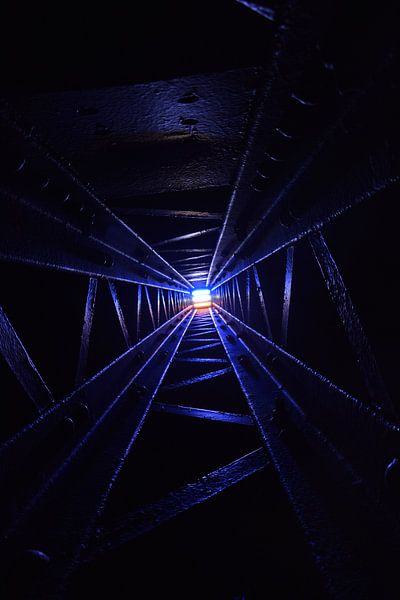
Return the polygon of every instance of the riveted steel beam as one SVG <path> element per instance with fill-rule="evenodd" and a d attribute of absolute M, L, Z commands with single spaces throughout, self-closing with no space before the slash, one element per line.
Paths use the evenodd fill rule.
<path fill-rule="evenodd" d="M 319 129 L 317 138 L 304 151 L 304 157 L 296 155 L 296 160 L 282 167 L 283 174 L 276 176 L 276 183 L 267 190 L 258 192 L 258 205 L 264 208 L 251 223 L 245 233 L 237 235 L 237 230 L 241 222 L 240 211 L 245 200 L 250 205 L 250 180 L 242 191 L 240 203 L 236 192 L 232 200 L 210 269 L 208 285 L 215 288 L 257 263 L 277 252 L 292 245 L 311 233 L 319 230 L 351 209 L 400 182 L 398 132 L 394 126 L 397 102 L 393 89 L 393 67 L 388 66 L 362 86 L 356 97 L 349 95 L 344 106 L 340 106 L 333 118 L 329 118 L 321 133 Z M 329 177 L 320 178 L 319 173 L 331 173 Z"/>
<path fill-rule="evenodd" d="M 341 454 L 347 458 L 369 488 L 370 494 L 377 499 L 380 493 L 384 468 L 396 454 L 396 449 L 400 443 L 400 427 L 383 416 L 380 410 L 370 406 L 346 392 L 263 335 L 242 322 L 219 305 L 215 310 L 224 318 L 240 339 L 244 341 L 272 374 L 281 380 L 283 385 L 295 396 L 297 402 L 311 424 L 323 432 L 338 449 Z"/>
<path fill-rule="evenodd" d="M 262 4 L 258 2 L 250 2 L 246 0 L 235 0 L 239 3 L 260 15 L 266 19 L 270 21 L 275 21 L 275 10 L 271 7 L 267 7 Z"/>
<path fill-rule="evenodd" d="M 90 337 L 92 327 L 98 282 L 96 278 L 89 278 L 88 289 L 85 307 L 84 319 L 81 337 L 81 341 L 80 350 L 75 382 L 77 388 L 83 381 L 85 377 L 85 373 L 89 349 Z"/>
<path fill-rule="evenodd" d="M 231 367 L 227 367 L 227 368 L 216 370 L 187 379 L 174 383 L 169 384 L 162 387 L 160 391 L 165 392 L 174 390 L 192 385 L 194 385 L 202 382 L 208 380 L 228 374 L 232 371 Z"/>
<path fill-rule="evenodd" d="M 88 184 L 81 181 L 70 164 L 56 154 L 37 134 L 23 125 L 23 121 L 6 102 L 2 102 L 0 118 L 7 131 L 12 131 L 18 140 L 20 153 L 31 158 L 24 162 L 24 168 L 6 174 L 2 188 L 2 207 L 0 259 L 30 263 L 39 266 L 97 275 L 144 284 L 148 278 L 147 284 L 183 290 L 190 290 L 192 285 L 148 244 L 108 208 Z"/>
<path fill-rule="evenodd" d="M 162 246 L 195 238 L 205 236 L 209 234 L 214 232 L 219 231 L 219 227 L 213 227 L 188 233 L 183 235 L 167 239 L 160 241 L 154 244 L 153 243 L 154 247 L 158 247 Z"/>
<path fill-rule="evenodd" d="M 38 371 L 22 342 L 8 318 L 2 307 L 0 305 L 0 351 L 6 361 L 27 394 L 39 412 L 45 410 L 48 406 L 54 402 L 53 396 Z"/>
<path fill-rule="evenodd" d="M 360 371 L 372 402 L 381 407 L 385 408 L 389 414 L 396 415 L 396 410 L 388 394 L 374 354 L 348 290 L 337 265 L 331 253 L 321 232 L 310 235 L 309 240 L 326 285 L 344 328 L 357 360 L 357 365 Z"/>
<path fill-rule="evenodd" d="M 233 413 L 198 408 L 160 402 L 155 402 L 152 408 L 155 412 L 179 415 L 184 416 L 208 420 L 245 425 L 255 425 L 251 416 Z"/>
<path fill-rule="evenodd" d="M 130 335 L 127 328 L 123 311 L 121 306 L 120 301 L 116 287 L 114 281 L 108 281 L 110 291 L 115 308 L 126 345 L 128 348 L 132 346 Z M 147 288 L 144 289 L 147 291 Z"/>
<path fill-rule="evenodd" d="M 48 597 L 63 590 L 68 576 L 78 563 L 83 548 L 92 537 L 97 520 L 103 512 L 113 485 L 139 433 L 152 401 L 194 315 L 194 311 L 185 311 L 164 325 L 114 362 L 70 396 L 53 410 L 43 414 L 41 418 L 10 441 L 2 450 L 3 458 L 2 462 L 9 477 L 8 494 L 16 473 L 25 480 L 24 492 L 29 488 L 30 494 L 23 503 L 19 494 L 18 509 L 6 526 L 5 540 L 9 559 L 22 548 L 40 548 L 51 558 L 45 578 L 33 579 L 29 589 L 29 597 Z M 63 415 L 69 414 L 75 403 L 83 397 L 86 401 L 90 417 L 82 433 L 78 430 L 63 450 L 47 456 L 47 468 L 38 465 L 35 490 L 33 494 L 32 481 L 26 480 L 32 473 L 32 458 L 43 435 Z M 14 508 L 16 498 L 12 497 Z"/>
<path fill-rule="evenodd" d="M 106 529 L 100 532 L 96 544 L 89 548 L 85 555 L 86 560 L 92 560 L 104 553 L 114 549 L 154 529 L 163 523 L 167 522 L 184 512 L 197 505 L 204 502 L 253 474 L 265 468 L 268 464 L 268 460 L 264 450 L 260 448 L 202 477 L 198 480 L 183 486 L 178 490 L 169 494 L 158 502 L 146 506 L 125 516 Z"/>
<path fill-rule="evenodd" d="M 257 425 L 263 442 L 313 553 L 316 565 L 320 570 L 329 594 L 336 598 L 368 597 L 371 590 L 383 581 L 386 591 L 396 583 L 393 568 L 399 557 L 393 549 L 399 534 L 397 511 L 393 504 L 394 498 L 388 498 L 382 489 L 384 477 L 400 439 L 400 429 L 380 417 L 264 337 L 219 307 L 213 311 L 213 317 L 220 337 Z M 368 531 L 375 541 L 373 548 L 362 540 L 363 531 Z M 285 366 L 284 370 L 278 368 L 281 361 Z"/>
<path fill-rule="evenodd" d="M 157 349 L 164 338 L 183 320 L 191 313 L 186 309 L 168 321 L 112 362 L 57 404 L 44 411 L 39 418 L 19 432 L 1 446 L 0 451 L 2 467 L 2 479 L 10 494 L 7 498 L 3 495 L 1 501 L 9 507 L 3 506 L 2 515 L 5 524 L 13 520 L 16 502 L 23 504 L 33 495 L 36 488 L 42 480 L 42 476 L 50 476 L 51 471 L 55 468 L 53 452 L 55 448 L 60 460 L 67 455 L 69 448 L 65 441 L 68 436 L 68 428 L 72 429 L 72 437 L 76 443 L 83 437 L 94 422 L 101 417 L 108 408 L 111 401 L 119 395 L 124 388 L 142 368 L 144 363 Z M 10 481 L 11 489 L 7 486 L 6 481 Z"/>
<path fill-rule="evenodd" d="M 186 210 L 166 209 L 160 209 L 148 207 L 136 208 L 121 208 L 117 207 L 118 213 L 124 215 L 134 215 L 159 218 L 160 217 L 179 219 L 215 220 L 219 221 L 223 219 L 223 213 Z"/>

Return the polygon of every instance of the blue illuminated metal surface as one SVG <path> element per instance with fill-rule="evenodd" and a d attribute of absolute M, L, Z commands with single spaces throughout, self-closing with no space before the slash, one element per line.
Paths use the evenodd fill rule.
<path fill-rule="evenodd" d="M 160 391 L 168 391 L 177 389 L 188 386 L 197 384 L 202 382 L 208 380 L 225 375 L 231 372 L 231 367 L 213 371 L 188 379 L 183 380 L 179 382 L 172 384 L 164 385 Z"/>
<path fill-rule="evenodd" d="M 367 597 L 375 575 L 367 570 L 373 549 L 360 543 L 359 532 L 368 523 L 368 529 L 381 539 L 395 539 L 399 532 L 390 509 L 387 505 L 385 516 L 362 488 L 365 482 L 353 469 L 361 465 L 353 462 L 351 466 L 342 450 L 332 444 L 334 428 L 329 420 L 325 418 L 324 424 L 328 437 L 316 427 L 315 412 L 307 410 L 305 395 L 294 399 L 265 363 L 265 347 L 276 345 L 219 308 L 213 316 L 217 329 L 260 432 L 262 439 L 283 487 L 299 520 L 329 592 L 335 597 Z M 348 436 L 353 452 L 350 457 L 355 458 L 354 450 L 363 452 L 372 450 L 367 447 L 372 443 L 375 453 L 376 447 L 371 441 L 371 430 L 360 448 L 354 449 L 354 430 L 341 420 L 341 430 Z M 312 393 L 313 405 L 317 399 L 324 406 L 325 397 L 317 397 L 318 390 L 317 386 Z M 320 379 L 321 387 L 325 387 L 325 394 L 334 386 L 325 380 Z M 370 426 L 378 428 L 385 427 L 378 419 L 374 424 L 372 414 Z M 380 544 L 376 544 L 375 562 L 379 561 Z M 247 344 L 248 339 L 252 347 L 258 339 L 257 354 Z M 331 416 L 344 409 L 335 404 Z M 357 441 L 361 446 L 360 430 L 357 430 Z M 349 405 L 349 415 L 351 411 L 350 399 L 344 398 Z M 309 373 L 310 377 L 318 381 L 318 376 Z M 229 324 L 222 318 L 222 314 L 229 319 Z M 260 360 L 260 347 L 264 348 Z M 279 354 L 287 354 L 282 350 L 278 349 Z M 370 476 L 370 464 L 366 469 Z M 298 460 L 303 455 L 306 460 Z M 392 430 L 388 427 L 386 435 Z M 400 436 L 398 430 L 394 437 Z"/>
<path fill-rule="evenodd" d="M 111 367 L 94 378 L 77 391 L 78 396 L 85 388 L 93 388 L 101 381 L 103 398 L 96 395 L 96 402 L 90 406 L 92 421 L 82 437 L 68 449 L 63 461 L 54 468 L 44 485 L 40 476 L 36 491 L 25 505 L 19 504 L 18 512 L 5 529 L 5 539 L 11 535 L 14 545 L 20 537 L 30 547 L 44 547 L 52 557 L 45 579 L 35 579 L 29 592 L 37 597 L 46 597 L 63 591 L 66 578 L 78 563 L 83 549 L 93 534 L 96 522 L 103 510 L 114 483 L 141 428 L 157 390 L 194 315 L 194 311 L 188 311 L 161 328 L 168 332 L 147 358 L 126 379 L 118 378 L 118 392 L 110 397 L 110 388 L 105 399 L 107 376 L 115 369 Z M 20 459 L 30 445 L 36 446 L 42 426 L 61 412 L 59 404 L 53 411 L 45 413 L 42 418 L 7 444 L 1 453 Z M 128 355 L 131 359 L 136 346 L 114 364 L 120 365 Z M 63 410 L 74 401 L 70 397 L 62 403 Z M 81 492 L 79 496 L 68 492 L 78 486 Z M 13 471 L 18 468 L 17 462 L 13 460 Z M 139 345 L 145 347 L 144 339 Z M 15 471 L 13 477 L 15 483 Z"/>
<path fill-rule="evenodd" d="M 124 338 L 127 348 L 131 347 L 132 345 L 129 333 L 126 324 L 125 319 L 115 284 L 113 281 L 108 281 L 109 288 L 117 314 L 120 325 Z M 145 286 L 145 290 L 147 293 L 147 289 Z"/>
<path fill-rule="evenodd" d="M 1 103 L 0 116 L 2 134 L 0 260 L 53 270 L 89 280 L 74 391 L 56 403 L 24 345 L 25 332 L 17 332 L 0 306 L 0 351 L 40 415 L 0 446 L 2 473 L 1 517 L 5 532 L 4 567 L 29 546 L 45 558 L 49 572 L 29 590 L 29 598 L 59 597 L 70 574 L 83 559 L 90 560 L 153 529 L 265 467 L 267 454 L 311 549 L 329 595 L 339 599 L 387 597 L 397 587 L 400 428 L 396 414 L 366 334 L 343 278 L 321 231 L 345 226 L 339 216 L 377 196 L 384 221 L 390 189 L 399 183 L 398 72 L 393 41 L 386 42 L 386 11 L 374 12 L 374 28 L 346 44 L 328 10 L 319 3 L 283 2 L 282 6 L 236 0 L 271 22 L 272 26 L 233 3 L 236 12 L 274 32 L 270 54 L 256 57 L 261 67 L 131 86 L 14 98 Z M 106 526 L 100 519 L 157 391 L 166 395 L 152 405 L 155 412 L 171 415 L 159 420 L 164 424 L 182 416 L 206 420 L 201 426 L 185 421 L 185 426 L 206 428 L 207 421 L 257 426 L 263 447 Z M 302 239 L 296 258 L 309 242 L 352 349 L 369 395 L 360 401 L 289 352 L 295 315 L 291 303 L 294 278 L 294 247 Z M 108 284 L 128 350 L 85 382 L 99 277 Z M 252 414 L 186 406 L 186 393 L 203 403 L 202 390 L 207 387 L 207 400 L 225 401 L 237 379 Z M 283 295 L 270 285 L 261 262 L 286 249 Z M 126 302 L 123 313 L 118 292 L 121 280 L 130 284 Z M 194 312 L 190 307 L 212 302 L 215 310 Z M 304 350 L 316 354 L 321 349 L 307 340 Z M 251 429 L 211 426 L 251 435 Z M 271 316 L 280 342 L 272 341 Z M 128 326 L 134 329 L 137 343 L 133 348 Z M 159 386 L 174 360 L 167 384 Z M 190 201 L 198 193 L 204 205 Z M 384 249 L 375 247 L 380 260 Z"/>
<path fill-rule="evenodd" d="M 263 449 L 258 449 L 202 477 L 197 481 L 186 485 L 175 492 L 171 493 L 158 502 L 141 508 L 137 511 L 127 515 L 113 526 L 106 530 L 101 532 L 96 545 L 87 551 L 87 557 L 90 561 L 98 555 L 118 547 L 150 531 L 195 506 L 209 499 L 253 474 L 265 468 L 268 464 L 268 460 Z"/>
<path fill-rule="evenodd" d="M 44 411 L 54 400 L 50 391 L 38 371 L 22 342 L 1 306 L 0 307 L 0 351 L 22 386 L 38 411 Z"/>
<path fill-rule="evenodd" d="M 311 235 L 309 240 L 329 292 L 334 303 L 356 357 L 357 362 L 372 401 L 376 406 L 383 406 L 387 409 L 388 413 L 393 415 L 395 411 L 392 401 L 389 397 L 373 352 L 349 293 L 334 259 L 325 241 L 323 234 L 320 231 Z"/>
<path fill-rule="evenodd" d="M 166 413 L 214 421 L 252 426 L 255 425 L 251 416 L 225 412 L 191 407 L 159 402 L 155 402 L 152 407 L 155 412 Z"/>
<path fill-rule="evenodd" d="M 75 381 L 75 385 L 76 387 L 82 383 L 85 377 L 85 373 L 87 362 L 92 324 L 93 320 L 97 288 L 97 278 L 89 278 L 88 289 L 85 307 L 84 319 L 82 331 L 79 357 Z"/>

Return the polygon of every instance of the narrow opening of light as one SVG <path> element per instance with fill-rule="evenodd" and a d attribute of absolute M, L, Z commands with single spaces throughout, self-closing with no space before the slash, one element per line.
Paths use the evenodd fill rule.
<path fill-rule="evenodd" d="M 194 308 L 207 308 L 211 306 L 211 293 L 209 289 L 204 288 L 199 288 L 192 291 L 192 300 Z"/>

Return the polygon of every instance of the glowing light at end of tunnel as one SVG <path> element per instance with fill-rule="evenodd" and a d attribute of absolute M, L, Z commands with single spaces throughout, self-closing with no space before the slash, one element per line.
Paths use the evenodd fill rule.
<path fill-rule="evenodd" d="M 211 293 L 209 289 L 205 288 L 198 288 L 192 291 L 192 300 L 194 308 L 209 308 L 211 305 Z"/>
<path fill-rule="evenodd" d="M 201 309 L 210 308 L 211 306 L 211 302 L 194 302 L 193 305 L 194 308 L 197 309 Z"/>

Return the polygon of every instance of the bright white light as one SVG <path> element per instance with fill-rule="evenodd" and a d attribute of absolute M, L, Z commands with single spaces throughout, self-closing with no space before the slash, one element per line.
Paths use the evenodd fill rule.
<path fill-rule="evenodd" d="M 211 294 L 209 289 L 196 289 L 192 291 L 192 298 L 194 302 L 204 302 L 211 301 Z"/>

